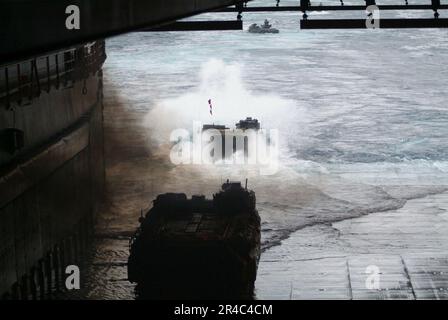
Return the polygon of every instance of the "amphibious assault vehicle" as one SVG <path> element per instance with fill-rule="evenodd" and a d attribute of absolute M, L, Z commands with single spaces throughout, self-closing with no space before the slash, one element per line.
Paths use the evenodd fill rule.
<path fill-rule="evenodd" d="M 265 19 L 264 24 L 260 25 L 260 26 L 256 24 L 255 23 L 249 26 L 248 32 L 253 33 L 279 33 L 279 30 L 275 28 L 272 28 L 272 26 L 267 19 Z"/>
<path fill-rule="evenodd" d="M 243 188 L 240 182 L 227 182 L 222 185 L 221 190 L 213 195 L 213 199 L 206 199 L 204 195 L 194 196 L 189 200 L 184 193 L 169 193 L 158 195 L 153 202 L 153 206 L 140 221 L 140 226 L 130 242 L 130 254 L 128 262 L 128 277 L 130 282 L 137 283 L 136 292 L 139 298 L 248 298 L 252 297 L 260 253 L 260 218 L 256 208 L 256 200 L 255 193 L 247 188 Z"/>
<path fill-rule="evenodd" d="M 251 117 L 248 117 L 244 120 L 240 120 L 237 124 L 236 122 L 236 127 L 237 129 L 248 130 L 248 129 L 259 130 L 260 128 L 260 124 L 258 120 Z"/>

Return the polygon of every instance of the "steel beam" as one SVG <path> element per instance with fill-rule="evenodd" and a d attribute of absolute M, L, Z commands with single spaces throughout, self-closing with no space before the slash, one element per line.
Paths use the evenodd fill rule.
<path fill-rule="evenodd" d="M 341 5 L 337 6 L 333 5 L 331 6 L 310 6 L 306 7 L 296 6 L 284 6 L 248 7 L 244 7 L 243 12 L 271 12 L 294 11 L 302 11 L 306 8 L 306 11 L 348 11 L 365 10 L 367 6 L 363 5 Z M 377 5 L 380 10 L 433 10 L 433 5 Z M 234 7 L 225 8 L 216 10 L 216 12 L 236 12 L 239 10 Z M 448 9 L 448 5 L 440 5 L 437 9 Z"/>
<path fill-rule="evenodd" d="M 300 29 L 366 29 L 366 19 L 312 19 L 310 20 L 300 20 Z M 448 19 L 379 19 L 379 28 L 448 28 Z"/>
<path fill-rule="evenodd" d="M 169 24 L 159 27 L 142 30 L 148 32 L 171 31 L 212 31 L 235 30 L 243 30 L 243 22 L 240 20 L 235 20 L 233 21 L 181 21 Z"/>

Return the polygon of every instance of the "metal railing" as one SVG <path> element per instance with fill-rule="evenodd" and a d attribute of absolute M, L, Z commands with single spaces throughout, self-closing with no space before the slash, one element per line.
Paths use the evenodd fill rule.
<path fill-rule="evenodd" d="M 94 74 L 99 71 L 106 57 L 104 40 L 91 43 L 50 54 L 33 58 L 12 64 L 4 65 L 0 66 L 0 106 L 10 109 L 19 106 L 23 106 L 30 105 L 34 98 L 39 97 L 43 91 L 49 93 L 51 90 L 63 88 L 71 88 L 76 81 L 81 81 L 87 79 L 89 75 Z"/>

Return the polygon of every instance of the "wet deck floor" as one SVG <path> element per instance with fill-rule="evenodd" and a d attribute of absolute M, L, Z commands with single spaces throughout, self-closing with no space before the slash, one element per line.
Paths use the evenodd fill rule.
<path fill-rule="evenodd" d="M 264 251 L 261 257 L 256 284 L 256 299 L 448 299 L 448 210 L 448 192 L 408 201 L 401 209 L 371 214 L 330 224 L 318 224 L 298 230 L 278 245 Z M 117 234 L 113 237 L 98 235 L 96 247 L 100 248 L 96 253 L 88 272 L 90 279 L 85 279 L 86 289 L 81 293 L 81 298 L 94 299 L 134 299 L 134 286 L 126 280 L 126 265 L 128 253 L 128 234 Z M 368 266 L 377 266 L 379 274 L 379 289 L 370 289 L 365 285 L 370 274 L 366 273 Z M 434 203 L 438 203 L 439 210 L 435 210 Z M 447 203 L 446 208 L 441 207 L 440 203 Z"/>
<path fill-rule="evenodd" d="M 434 210 L 434 202 L 448 204 L 448 193 L 410 200 L 402 209 L 368 215 L 331 224 L 316 225 L 298 231 L 280 245 L 264 252 L 261 259 L 256 286 L 257 299 L 448 299 L 448 212 L 444 210 Z M 371 274 L 365 271 L 375 272 L 376 266 L 379 278 L 379 289 L 370 289 Z"/>

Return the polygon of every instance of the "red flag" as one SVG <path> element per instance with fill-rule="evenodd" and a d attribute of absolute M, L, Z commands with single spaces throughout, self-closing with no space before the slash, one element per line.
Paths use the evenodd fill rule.
<path fill-rule="evenodd" d="M 212 111 L 212 103 L 210 98 L 208 101 L 208 102 L 210 109 L 210 114 L 212 115 L 213 114 Z"/>

